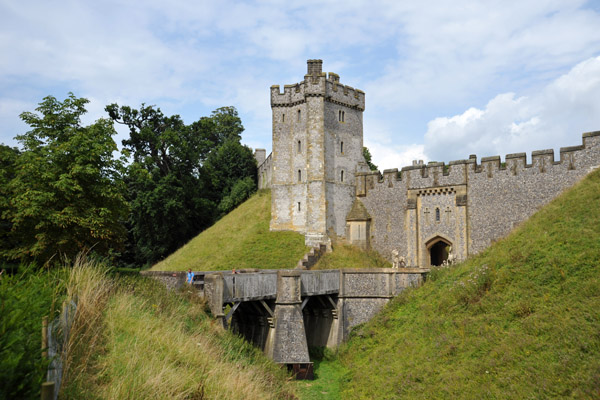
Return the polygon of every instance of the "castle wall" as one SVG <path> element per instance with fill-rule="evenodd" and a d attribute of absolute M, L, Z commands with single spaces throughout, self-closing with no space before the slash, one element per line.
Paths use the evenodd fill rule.
<path fill-rule="evenodd" d="M 448 164 L 434 163 L 403 168 L 399 178 L 396 170 L 386 170 L 382 176 L 377 173 L 357 174 L 357 193 L 371 217 L 371 246 L 387 258 L 391 260 L 391 251 L 397 249 L 406 259 L 408 265 L 428 266 L 430 246 L 439 240 L 452 245 L 454 255 L 461 260 L 486 248 L 494 241 L 504 236 L 564 190 L 571 186 L 600 164 L 600 131 L 583 134 L 583 145 L 560 149 L 560 159 L 554 160 L 553 150 L 536 151 L 532 153 L 532 164 L 526 164 L 526 155 L 522 153 L 507 155 L 503 166 L 499 156 L 483 158 L 478 165 L 476 158 L 454 161 Z M 439 220 L 435 217 L 439 208 Z"/>
<path fill-rule="evenodd" d="M 391 250 L 398 249 L 402 255 L 407 253 L 408 232 L 406 216 L 407 192 L 406 181 L 396 179 L 395 174 L 386 174 L 386 178 L 380 180 L 379 172 L 357 173 L 357 185 L 364 187 L 366 196 L 360 198 L 372 218 L 370 227 L 371 235 L 370 246 L 376 250 L 386 258 L 391 259 Z"/>
<path fill-rule="evenodd" d="M 536 151 L 532 153 L 532 163 L 527 165 L 524 153 L 506 155 L 506 166 L 501 165 L 499 157 L 482 158 L 480 166 L 472 162 L 468 169 L 468 197 L 470 244 L 470 253 L 477 253 L 489 246 L 492 242 L 508 234 L 515 226 L 524 221 L 544 205 L 585 176 L 592 168 L 600 165 L 600 132 L 583 134 L 583 145 L 561 149 L 559 159 L 555 161 L 553 150 Z"/>
<path fill-rule="evenodd" d="M 272 176 L 273 167 L 272 162 L 272 153 L 265 159 L 259 163 L 257 158 L 258 169 L 257 173 L 258 177 L 258 189 L 266 189 L 271 188 Z"/>

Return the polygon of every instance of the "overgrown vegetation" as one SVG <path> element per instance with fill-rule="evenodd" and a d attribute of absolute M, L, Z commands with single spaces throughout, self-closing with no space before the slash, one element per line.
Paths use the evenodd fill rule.
<path fill-rule="evenodd" d="M 510 235 L 479 255 L 456 267 L 434 270 L 423 288 L 409 291 L 393 300 L 378 317 L 354 330 L 352 338 L 342 350 L 339 362 L 350 371 L 342 378 L 342 398 L 364 399 L 381 398 L 515 398 L 598 398 L 600 383 L 600 218 L 600 171 L 596 171 L 575 187 L 552 202 Z"/>
<path fill-rule="evenodd" d="M 0 399 L 28 399 L 39 398 L 40 392 L 40 386 L 44 378 L 48 362 L 42 358 L 41 347 L 41 336 L 42 318 L 47 315 L 51 321 L 55 314 L 54 310 L 57 303 L 60 307 L 61 294 L 64 289 L 64 271 L 37 271 L 30 266 L 22 266 L 18 274 L 11 276 L 4 273 L 0 276 L 0 383 Z"/>
<path fill-rule="evenodd" d="M 66 382 L 61 395 L 67 398 L 114 399 L 294 399 L 293 386 L 289 384 L 286 372 L 264 357 L 260 351 L 217 325 L 204 311 L 204 304 L 196 294 L 191 292 L 170 293 L 158 282 L 140 277 L 112 279 L 98 268 L 90 268 L 83 264 L 73 269 L 69 286 L 70 296 L 78 300 L 78 316 L 73 325 L 72 341 L 69 346 Z"/>
<path fill-rule="evenodd" d="M 308 250 L 304 243 L 304 236 L 295 232 L 269 232 L 271 197 L 270 190 L 261 190 L 252 197 L 208 229 L 203 232 L 166 259 L 153 266 L 152 270 L 167 271 L 186 270 L 190 268 L 197 271 L 224 270 L 251 268 L 273 269 L 294 268 L 296 264 Z"/>
<path fill-rule="evenodd" d="M 389 268 L 393 267 L 390 263 L 375 251 L 364 251 L 352 245 L 333 245 L 333 251 L 322 256 L 312 269 L 332 269 L 355 268 Z"/>

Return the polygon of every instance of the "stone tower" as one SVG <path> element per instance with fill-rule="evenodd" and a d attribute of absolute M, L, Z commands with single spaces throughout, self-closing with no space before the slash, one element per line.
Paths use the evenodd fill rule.
<path fill-rule="evenodd" d="M 362 155 L 363 141 L 363 113 L 365 106 L 365 96 L 364 92 L 339 83 L 339 75 L 322 73 L 322 60 L 308 60 L 308 70 L 302 82 L 285 86 L 282 93 L 278 85 L 271 86 L 272 124 L 273 128 L 272 179 L 272 214 L 270 226 L 271 230 L 291 230 L 305 234 L 307 245 L 330 243 L 331 239 L 345 236 L 346 218 L 355 198 L 356 186 L 355 173 L 369 170 Z"/>

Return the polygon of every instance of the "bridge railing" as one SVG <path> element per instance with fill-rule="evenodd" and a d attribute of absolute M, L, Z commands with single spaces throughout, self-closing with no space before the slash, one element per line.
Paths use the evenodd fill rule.
<path fill-rule="evenodd" d="M 224 288 L 223 293 L 223 302 L 226 303 L 240 301 L 256 300 L 276 297 L 277 281 L 277 271 L 263 271 L 265 272 L 236 274 L 230 273 L 223 273 Z"/>
<path fill-rule="evenodd" d="M 312 271 L 301 271 L 301 295 L 306 296 L 338 293 L 340 286 L 340 270 L 314 270 Z"/>

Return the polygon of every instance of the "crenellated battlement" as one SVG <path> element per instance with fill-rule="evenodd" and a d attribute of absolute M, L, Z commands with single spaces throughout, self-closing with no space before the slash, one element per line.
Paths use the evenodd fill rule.
<path fill-rule="evenodd" d="M 600 131 L 586 133 L 582 134 L 582 145 L 560 148 L 558 160 L 553 149 L 538 150 L 531 152 L 531 163 L 527 163 L 527 153 L 517 153 L 507 154 L 503 163 L 500 156 L 493 156 L 483 157 L 478 164 L 476 155 L 472 155 L 467 159 L 451 161 L 447 164 L 440 162 L 432 162 L 425 164 L 416 162 L 412 165 L 403 167 L 400 171 L 394 169 L 357 174 L 357 196 L 365 196 L 368 190 L 383 187 L 393 187 L 399 185 L 404 185 L 409 189 L 450 185 L 467 184 L 470 175 L 482 175 L 491 179 L 497 176 L 514 176 L 550 173 L 559 173 L 582 168 L 587 169 L 591 168 L 589 156 L 589 151 L 595 148 L 595 152 L 600 152 Z"/>
<path fill-rule="evenodd" d="M 332 72 L 327 73 L 321 72 L 320 67 L 317 67 L 311 63 L 319 60 L 308 60 L 308 73 L 305 75 L 304 80 L 298 83 L 284 86 L 282 92 L 280 85 L 275 85 L 271 86 L 271 107 L 292 107 L 305 102 L 307 97 L 312 96 L 318 96 L 323 97 L 326 101 L 362 111 L 365 109 L 365 92 L 346 85 L 341 84 L 339 75 Z"/>

